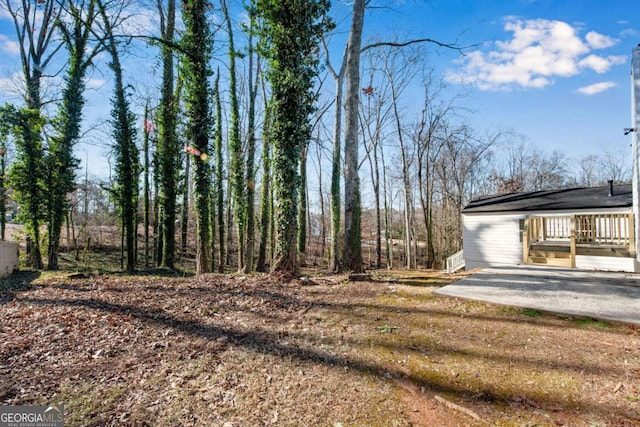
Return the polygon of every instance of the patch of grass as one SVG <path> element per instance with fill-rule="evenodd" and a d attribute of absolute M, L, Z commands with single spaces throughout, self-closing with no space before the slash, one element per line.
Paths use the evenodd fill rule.
<path fill-rule="evenodd" d="M 69 385 L 63 386 L 60 393 L 57 397 L 65 406 L 65 423 L 72 425 L 85 425 L 101 413 L 107 412 L 125 395 L 126 389 L 118 385 L 112 387 L 100 389 L 91 384 L 87 384 L 80 386 L 73 386 Z"/>
<path fill-rule="evenodd" d="M 524 309 L 516 307 L 502 307 L 497 310 L 498 314 L 513 315 L 518 315 L 516 316 L 522 315 L 533 318 L 543 317 L 543 314 L 535 309 L 527 308 Z"/>
<path fill-rule="evenodd" d="M 571 321 L 578 326 L 591 327 L 595 327 L 601 329 L 608 329 L 612 326 L 610 323 L 591 318 L 578 318 Z"/>
<path fill-rule="evenodd" d="M 527 309 L 522 310 L 522 314 L 528 317 L 536 318 L 541 317 L 544 315 L 540 312 L 534 309 L 527 308 Z"/>
<path fill-rule="evenodd" d="M 500 307 L 497 309 L 497 313 L 501 314 L 510 315 L 520 315 L 521 313 L 521 309 L 514 307 Z"/>

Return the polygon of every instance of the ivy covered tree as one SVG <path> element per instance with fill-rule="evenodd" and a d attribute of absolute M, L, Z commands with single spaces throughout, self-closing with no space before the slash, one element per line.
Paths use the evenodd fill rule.
<path fill-rule="evenodd" d="M 61 229 L 69 207 L 67 195 L 75 189 L 75 171 L 80 162 L 73 154 L 74 146 L 80 136 L 80 132 L 84 102 L 85 77 L 93 59 L 101 50 L 100 43 L 91 49 L 88 45 L 92 26 L 97 13 L 95 0 L 67 3 L 68 20 L 58 20 L 58 26 L 69 55 L 67 75 L 58 114 L 53 123 L 55 134 L 49 141 L 46 159 L 46 180 L 48 188 L 46 202 L 46 215 L 48 238 L 48 270 L 58 270 L 58 257 Z"/>
<path fill-rule="evenodd" d="M 174 53 L 173 49 L 174 41 L 176 7 L 175 0 L 168 0 L 166 10 L 162 6 L 162 2 L 158 2 L 162 40 L 161 45 L 162 71 L 162 83 L 160 104 L 158 108 L 159 136 L 157 143 L 158 172 L 160 192 L 162 247 L 160 263 L 163 267 L 174 268 L 175 248 L 176 201 L 177 197 L 181 156 L 181 145 L 176 131 L 177 121 L 178 103 L 175 99 L 174 86 Z"/>
<path fill-rule="evenodd" d="M 114 97 L 112 101 L 111 122 L 113 127 L 115 166 L 115 177 L 116 185 L 114 192 L 119 209 L 127 255 L 126 260 L 126 270 L 130 272 L 135 270 L 136 256 L 136 224 L 139 183 L 140 165 L 138 149 L 135 143 L 136 132 L 134 115 L 131 111 L 130 104 L 123 81 L 123 75 L 118 44 L 114 35 L 113 28 L 114 24 L 109 18 L 101 0 L 97 0 L 100 14 L 104 25 L 106 49 L 111 57 L 110 67 L 114 73 Z"/>
<path fill-rule="evenodd" d="M 260 231 L 258 255 L 256 265 L 256 270 L 264 273 L 267 269 L 267 242 L 272 221 L 271 220 L 271 170 L 270 172 L 271 158 L 270 154 L 271 144 L 269 135 L 270 111 L 269 102 L 265 100 L 265 116 L 262 137 L 263 145 L 262 162 L 263 170 L 261 194 L 260 207 Z"/>
<path fill-rule="evenodd" d="M 44 177 L 45 172 L 45 146 L 42 133 L 45 123 L 42 118 L 42 110 L 44 102 L 42 98 L 42 83 L 49 65 L 63 45 L 57 36 L 56 25 L 66 7 L 66 0 L 40 0 L 36 1 L 16 0 L 0 0 L 0 11 L 12 20 L 16 33 L 17 45 L 19 49 L 24 87 L 23 95 L 26 108 L 16 111 L 14 127 L 15 132 L 17 163 L 10 168 L 8 185 L 14 190 L 15 195 L 14 199 L 20 204 L 20 215 L 26 225 L 27 237 L 29 241 L 27 262 L 29 266 L 40 269 L 43 267 L 41 252 L 39 226 L 45 218 L 44 210 L 46 197 Z M 21 177 L 17 171 L 22 171 L 28 174 Z"/>
<path fill-rule="evenodd" d="M 320 37 L 331 24 L 326 14 L 329 8 L 329 2 L 325 0 L 256 0 L 256 13 L 262 18 L 262 26 L 258 31 L 261 37 L 261 52 L 268 62 L 266 75 L 271 85 L 271 106 L 270 137 L 273 143 L 273 182 L 276 202 L 275 217 L 277 237 L 272 271 L 298 272 L 296 244 L 298 192 L 299 184 L 298 164 L 303 146 L 310 138 L 311 127 L 308 118 L 314 110 L 315 95 L 312 90 L 318 66 L 318 49 Z"/>
<path fill-rule="evenodd" d="M 218 250 L 219 256 L 218 272 L 224 272 L 225 260 L 225 236 L 224 211 L 223 167 L 222 142 L 222 109 L 219 88 L 219 81 L 220 73 L 218 69 L 216 76 L 214 89 L 215 111 L 216 117 L 215 124 L 216 128 L 215 137 L 215 157 L 216 161 L 214 179 L 214 191 L 212 195 L 215 199 L 215 203 L 218 221 L 217 228 L 219 244 Z"/>
<path fill-rule="evenodd" d="M 4 108 L 0 108 L 0 240 L 5 240 L 6 217 L 7 209 L 6 172 L 7 142 L 9 137 L 10 129 L 9 123 L 5 121 L 4 114 Z"/>
<path fill-rule="evenodd" d="M 45 121 L 38 109 L 31 109 L 27 108 L 17 109 L 13 106 L 7 105 L 0 110 L 0 121 L 9 129 L 4 134 L 11 133 L 16 147 L 16 157 L 8 173 L 8 186 L 13 189 L 13 198 L 21 207 L 18 217 L 24 223 L 28 240 L 28 255 L 27 264 L 38 269 L 43 268 L 40 244 L 40 228 L 43 218 L 46 189 L 43 173 L 44 169 L 42 131 Z"/>
<path fill-rule="evenodd" d="M 185 27 L 185 32 L 181 40 L 182 62 L 185 96 L 186 124 L 186 138 L 190 145 L 201 154 L 199 159 L 194 162 L 194 193 L 196 225 L 196 270 L 198 274 L 206 273 L 211 271 L 210 254 L 210 232 L 209 197 L 210 169 L 207 154 L 209 150 L 209 138 L 212 127 L 212 120 L 209 101 L 209 87 L 208 78 L 212 74 L 209 66 L 212 48 L 212 37 L 207 15 L 210 7 L 210 2 L 202 0 L 192 0 L 182 2 L 182 14 Z"/>
<path fill-rule="evenodd" d="M 240 126 L 240 110 L 238 97 L 236 57 L 238 54 L 235 49 L 233 28 L 226 1 L 222 0 L 221 4 L 228 32 L 229 56 L 229 73 L 231 118 L 229 140 L 230 162 L 231 196 L 233 204 L 234 220 L 235 218 L 238 240 L 238 270 L 242 272 L 245 268 L 245 248 L 246 244 L 245 240 L 247 213 L 245 190 L 247 183 L 244 175 L 244 160 L 241 137 Z"/>

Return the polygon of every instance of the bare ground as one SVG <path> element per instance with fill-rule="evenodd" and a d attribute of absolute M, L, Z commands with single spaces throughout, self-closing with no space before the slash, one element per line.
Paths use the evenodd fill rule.
<path fill-rule="evenodd" d="M 3 283 L 0 297 L 0 405 L 64 403 L 67 425 L 173 425 L 240 426 L 277 425 L 362 426 L 509 425 L 640 426 L 640 331 L 634 326 L 542 314 L 532 311 L 433 296 L 432 291 L 453 280 L 436 272 L 375 273 L 372 280 L 349 282 L 347 276 L 313 275 L 299 279 L 277 276 L 206 275 L 197 277 L 135 276 L 79 274 L 42 275 L 26 272 Z"/>

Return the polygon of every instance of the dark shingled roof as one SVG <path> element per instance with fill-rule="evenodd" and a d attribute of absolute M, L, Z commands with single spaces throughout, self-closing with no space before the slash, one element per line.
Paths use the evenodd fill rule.
<path fill-rule="evenodd" d="M 613 196 L 609 196 L 609 186 L 573 188 L 568 189 L 513 193 L 481 197 L 473 200 L 463 209 L 462 213 L 500 212 L 513 211 L 572 210 L 581 209 L 632 207 L 632 184 L 627 184 L 614 185 Z"/>

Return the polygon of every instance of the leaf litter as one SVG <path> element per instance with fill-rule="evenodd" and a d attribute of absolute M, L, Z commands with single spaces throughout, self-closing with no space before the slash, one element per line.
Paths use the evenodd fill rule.
<path fill-rule="evenodd" d="M 620 324 L 604 329 L 549 315 L 532 318 L 516 310 L 448 298 L 431 298 L 439 274 L 422 272 L 430 277 L 428 286 L 408 285 L 381 276 L 350 283 L 346 275 L 314 275 L 311 279 L 277 275 L 205 275 L 186 278 L 118 275 L 44 278 L 28 289 L 0 297 L 0 405 L 64 403 L 68 425 L 345 425 L 543 425 L 640 425 L 637 400 L 626 398 L 640 387 L 640 344 L 638 330 Z"/>

